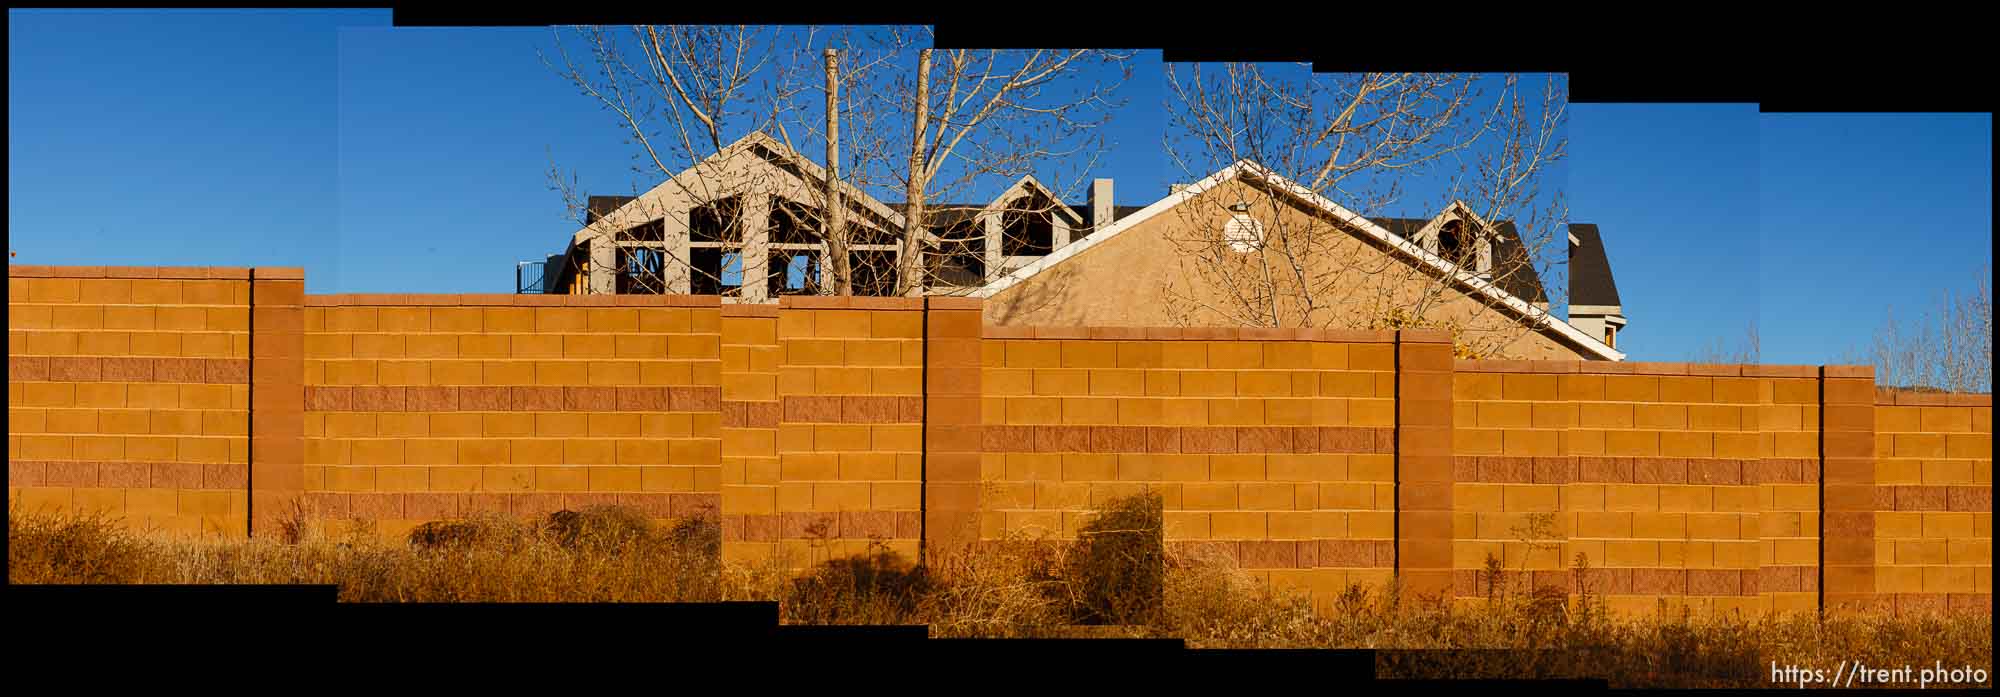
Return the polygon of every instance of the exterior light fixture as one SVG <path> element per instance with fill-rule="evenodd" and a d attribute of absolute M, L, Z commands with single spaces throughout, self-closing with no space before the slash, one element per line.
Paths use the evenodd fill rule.
<path fill-rule="evenodd" d="M 1260 223 L 1245 213 L 1235 213 L 1224 227 L 1223 232 L 1224 241 L 1237 253 L 1246 253 L 1258 250 L 1262 247 L 1264 230 Z"/>

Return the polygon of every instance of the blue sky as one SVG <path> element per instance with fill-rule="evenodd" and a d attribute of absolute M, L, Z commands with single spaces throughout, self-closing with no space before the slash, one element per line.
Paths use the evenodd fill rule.
<path fill-rule="evenodd" d="M 16 263 L 112 265 L 281 265 L 306 267 L 309 292 L 511 292 L 515 262 L 555 253 L 573 227 L 545 175 L 552 163 L 575 172 L 592 193 L 624 193 L 653 184 L 636 173 L 615 121 L 540 63 L 535 50 L 551 45 L 548 29 L 391 28 L 387 11 L 232 11 L 114 12 L 9 10 L 9 246 Z M 1619 340 L 1635 360 L 1679 360 L 1719 337 L 1733 341 L 1758 321 L 1765 363 L 1830 363 L 1864 341 L 1888 308 L 1924 308 L 1944 290 L 1971 286 L 1991 265 L 1991 115 L 1761 115 L 1753 105 L 1571 105 L 1567 197 L 1574 220 L 1600 224 L 1631 324 Z M 1150 204 L 1177 178 L 1160 154 L 1164 89 L 1155 53 L 1148 53 L 1119 92 L 1127 103 L 1106 133 L 1117 146 L 1091 175 L 1116 179 L 1120 205 Z"/>

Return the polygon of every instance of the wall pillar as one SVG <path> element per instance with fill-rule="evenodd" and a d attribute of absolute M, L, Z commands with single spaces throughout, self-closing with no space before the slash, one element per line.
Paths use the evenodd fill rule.
<path fill-rule="evenodd" d="M 283 534 L 282 524 L 304 493 L 304 301 L 303 270 L 295 268 L 253 268 L 251 272 L 251 308 L 249 524 L 252 537 L 273 537 Z"/>
<path fill-rule="evenodd" d="M 924 563 L 931 563 L 935 554 L 951 554 L 979 541 L 982 504 L 981 477 L 982 426 L 982 300 L 968 298 L 926 297 L 925 301 L 924 406 L 922 528 L 921 554 Z"/>
<path fill-rule="evenodd" d="M 777 385 L 782 352 L 778 339 L 779 306 L 771 305 L 721 304 L 721 491 L 724 559 L 755 562 L 776 558 L 782 519 L 776 506 L 780 470 L 776 439 L 782 414 Z"/>
<path fill-rule="evenodd" d="M 1438 596 L 1447 598 L 1452 591 L 1454 530 L 1453 523 L 1453 361 L 1451 335 L 1446 331 L 1405 329 L 1397 332 L 1396 357 L 1396 575 L 1402 592 L 1408 597 Z"/>
<path fill-rule="evenodd" d="M 1862 608 L 1876 604 L 1875 569 L 1875 386 L 1872 366 L 1824 366 L 1821 370 L 1821 557 L 1820 610 Z"/>

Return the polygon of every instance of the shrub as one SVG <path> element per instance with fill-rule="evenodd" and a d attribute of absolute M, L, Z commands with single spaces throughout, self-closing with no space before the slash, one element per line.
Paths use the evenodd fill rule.
<path fill-rule="evenodd" d="M 781 602 L 786 621 L 804 624 L 912 624 L 920 613 L 920 603 L 936 589 L 926 569 L 912 565 L 900 556 L 879 545 L 872 545 L 869 553 L 825 561 L 791 583 L 789 593 Z"/>
<path fill-rule="evenodd" d="M 1162 525 L 1162 499 L 1158 493 L 1150 491 L 1107 501 L 1083 527 L 1069 549 L 1065 569 L 1072 592 L 1072 616 L 1077 624 L 1149 624 L 1155 621 L 1162 605 L 1165 564 Z"/>
<path fill-rule="evenodd" d="M 10 583 L 33 584 L 63 583 L 82 584 L 124 584 L 145 582 L 149 561 L 146 545 L 132 534 L 121 521 L 100 515 L 55 517 L 23 514 L 16 506 L 10 506 L 8 521 L 8 579 Z"/>
<path fill-rule="evenodd" d="M 649 544 L 657 541 L 655 525 L 641 511 L 627 507 L 602 505 L 586 507 L 579 510 L 560 510 L 549 514 L 543 523 L 541 532 L 562 547 L 573 552 L 589 552 L 615 554 L 637 545 Z"/>
<path fill-rule="evenodd" d="M 679 519 L 662 534 L 663 543 L 661 552 L 653 556 L 661 561 L 661 571 L 671 578 L 675 587 L 683 590 L 682 601 L 715 601 L 721 598 L 720 584 L 722 535 L 720 524 L 716 516 L 705 513 Z"/>
<path fill-rule="evenodd" d="M 412 530 L 408 537 L 409 546 L 422 551 L 436 551 L 463 550 L 494 543 L 496 535 L 493 527 L 474 520 L 429 521 Z"/>

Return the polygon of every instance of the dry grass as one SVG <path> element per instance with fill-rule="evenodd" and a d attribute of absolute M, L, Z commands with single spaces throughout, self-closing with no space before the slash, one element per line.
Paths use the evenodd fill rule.
<path fill-rule="evenodd" d="M 715 599 L 720 528 L 707 518 L 692 518 L 664 530 L 626 510 L 605 508 L 560 513 L 534 522 L 499 516 L 485 516 L 428 525 L 412 533 L 409 545 L 386 545 L 369 525 L 353 525 L 343 535 L 327 535 L 312 524 L 297 525 L 287 541 L 148 538 L 130 532 L 121 521 L 98 516 L 41 516 L 9 511 L 9 580 L 14 583 L 232 584 L 336 584 L 342 602 L 589 602 L 702 601 Z"/>
<path fill-rule="evenodd" d="M 1376 589 L 1350 588 L 1331 613 L 1316 613 L 1304 597 L 1273 592 L 1246 581 L 1223 562 L 1188 566 L 1169 576 L 1165 633 L 1186 638 L 1191 646 L 1253 648 L 1383 648 L 1378 667 L 1383 677 L 1508 678 L 1606 678 L 1616 687 L 1770 687 L 1770 663 L 1825 668 L 1830 675 L 1839 662 L 1860 660 L 1871 666 L 1972 666 L 1991 671 L 1991 615 L 1897 618 L 1878 614 L 1817 617 L 1806 614 L 1762 616 L 1700 616 L 1661 609 L 1651 616 L 1614 618 L 1605 613 L 1600 598 L 1503 591 L 1481 608 L 1402 599 L 1393 587 Z"/>
<path fill-rule="evenodd" d="M 1502 589 L 1482 608 L 1409 600 L 1390 588 L 1350 588 L 1331 613 L 1315 612 L 1305 597 L 1269 590 L 1223 558 L 1173 553 L 1160 548 L 1158 500 L 1139 497 L 1109 503 L 1078 539 L 1064 544 L 1014 537 L 934 560 L 929 568 L 917 568 L 878 545 L 871 554 L 825 562 L 802 574 L 773 565 L 718 564 L 719 529 L 705 517 L 662 528 L 629 511 L 609 508 L 560 513 L 534 521 L 492 517 L 440 522 L 413 531 L 409 545 L 384 545 L 365 527 L 329 537 L 301 516 L 288 542 L 164 540 L 135 535 L 114 519 L 9 515 L 9 575 L 13 583 L 337 583 L 342 601 L 631 601 L 778 600 L 785 623 L 929 625 L 934 637 L 1074 637 L 1083 623 L 1106 624 L 1095 635 L 1184 638 L 1192 647 L 1451 649 L 1467 653 L 1383 653 L 1379 668 L 1385 677 L 1603 677 L 1622 687 L 1769 687 L 1771 663 L 1824 667 L 1857 660 L 1880 666 L 1968 665 L 1991 671 L 1991 615 L 1911 618 L 1876 616 L 1694 617 L 1670 614 L 1613 620 L 1590 593 L 1576 599 Z"/>

